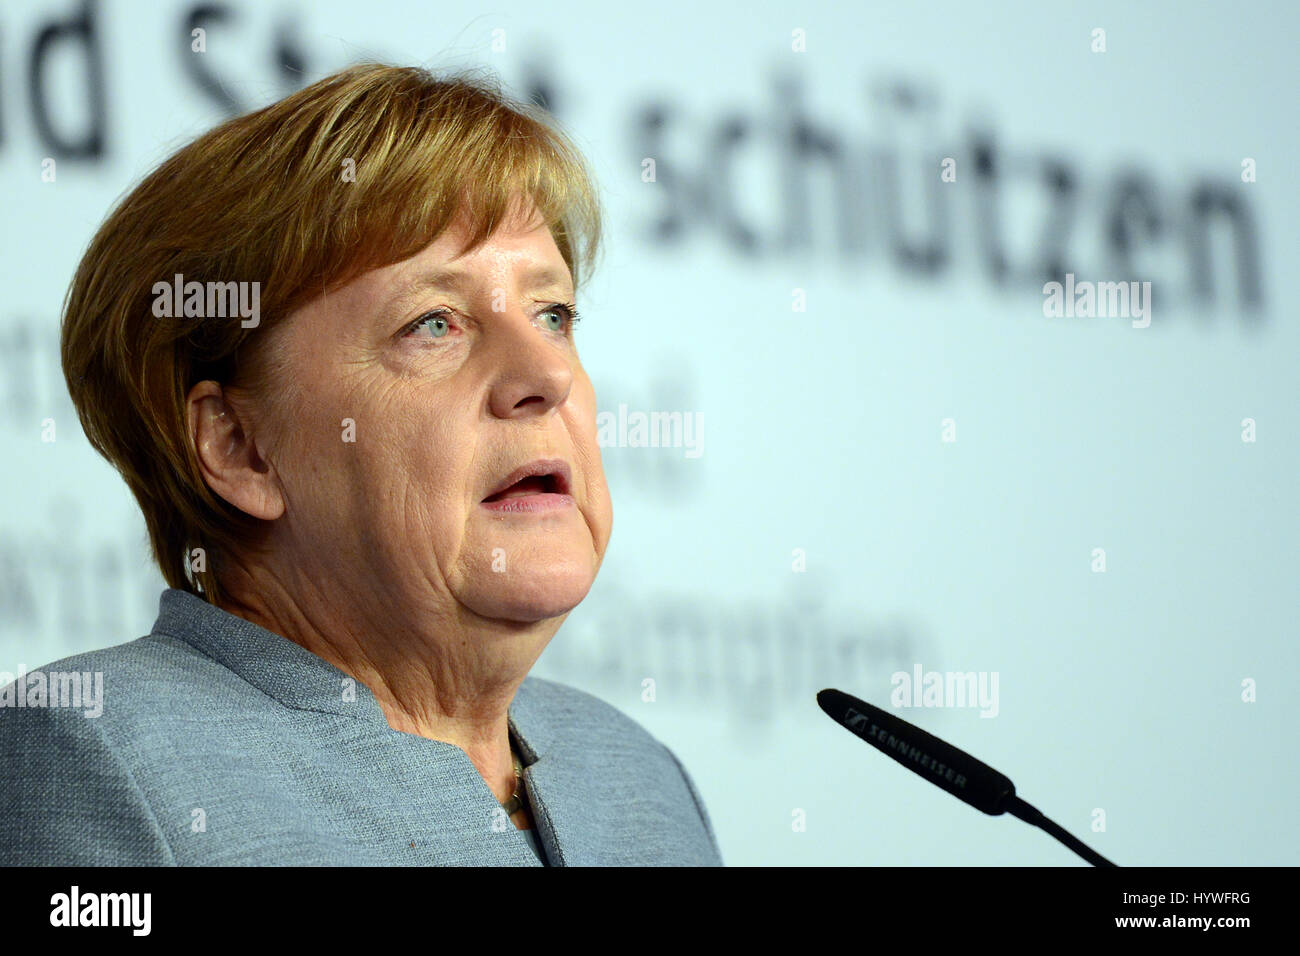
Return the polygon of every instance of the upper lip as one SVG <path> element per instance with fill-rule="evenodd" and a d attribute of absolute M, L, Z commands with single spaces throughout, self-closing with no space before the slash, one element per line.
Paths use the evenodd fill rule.
<path fill-rule="evenodd" d="M 519 481 L 532 476 L 549 475 L 554 476 L 557 494 L 570 494 L 571 476 L 569 465 L 563 459 L 537 459 L 521 466 L 512 471 L 484 497 L 483 501 L 505 490 Z"/>

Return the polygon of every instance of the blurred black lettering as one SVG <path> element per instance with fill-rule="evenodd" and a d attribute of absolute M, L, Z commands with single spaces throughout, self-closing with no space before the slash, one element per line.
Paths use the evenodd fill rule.
<path fill-rule="evenodd" d="M 33 119 L 40 137 L 54 157 L 97 160 L 104 156 L 106 147 L 106 91 L 103 53 L 97 35 L 96 4 L 91 0 L 83 0 L 79 13 L 65 20 L 54 20 L 42 28 L 35 38 L 29 63 L 29 90 Z M 46 88 L 48 56 L 58 48 L 67 48 L 75 54 L 79 52 L 83 60 L 87 109 L 86 127 L 79 136 L 59 131 L 55 126 Z"/>
<path fill-rule="evenodd" d="M 1201 182 L 1195 186 L 1189 199 L 1190 218 L 1187 238 L 1193 288 L 1198 296 L 1209 302 L 1215 301 L 1210 235 L 1211 217 L 1226 217 L 1232 228 L 1233 247 L 1239 298 L 1246 305 L 1257 310 L 1262 301 L 1261 281 L 1256 229 L 1250 211 L 1239 194 L 1215 183 Z"/>
<path fill-rule="evenodd" d="M 189 39 L 196 29 L 210 30 L 212 25 L 224 23 L 232 18 L 233 13 L 228 5 L 203 3 L 192 7 L 182 20 L 186 44 L 182 48 L 181 61 L 186 72 L 200 90 L 228 117 L 235 117 L 245 112 L 244 106 L 229 90 L 216 73 L 208 68 L 208 55 L 195 55 L 191 53 Z"/>

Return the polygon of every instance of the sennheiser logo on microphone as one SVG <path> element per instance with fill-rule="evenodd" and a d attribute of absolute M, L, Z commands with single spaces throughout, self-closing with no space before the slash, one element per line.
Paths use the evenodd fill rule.
<path fill-rule="evenodd" d="M 842 722 L 850 729 L 856 732 L 865 729 L 867 736 L 875 738 L 897 753 L 925 768 L 959 788 L 964 788 L 967 781 L 966 777 L 927 754 L 922 749 L 896 737 L 870 720 L 869 716 L 850 708 L 846 712 Z"/>

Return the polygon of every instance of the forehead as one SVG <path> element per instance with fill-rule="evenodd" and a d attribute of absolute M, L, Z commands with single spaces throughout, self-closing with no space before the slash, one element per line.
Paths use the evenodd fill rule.
<path fill-rule="evenodd" d="M 555 291 L 572 292 L 572 275 L 548 227 L 543 224 L 533 227 L 505 227 L 490 236 L 479 246 L 461 254 L 466 235 L 458 228 L 450 229 L 414 257 L 368 274 L 371 292 L 380 295 L 386 303 L 400 303 L 430 290 L 467 294 L 481 287 L 523 291 Z"/>

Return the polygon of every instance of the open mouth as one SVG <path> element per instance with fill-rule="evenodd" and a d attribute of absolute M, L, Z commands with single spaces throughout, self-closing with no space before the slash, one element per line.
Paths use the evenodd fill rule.
<path fill-rule="evenodd" d="M 521 466 L 505 476 L 492 493 L 483 499 L 483 504 L 491 504 L 517 498 L 529 498 L 539 496 L 568 496 L 570 492 L 570 468 L 563 459 L 539 459 Z"/>
<path fill-rule="evenodd" d="M 503 490 L 485 498 L 484 502 L 492 502 L 512 498 L 540 494 L 555 494 L 560 493 L 559 480 L 557 476 L 553 474 L 529 476 L 518 481 Z"/>

